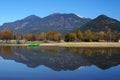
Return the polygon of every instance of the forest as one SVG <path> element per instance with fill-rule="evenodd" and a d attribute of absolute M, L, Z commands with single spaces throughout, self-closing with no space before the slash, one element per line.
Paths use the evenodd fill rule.
<path fill-rule="evenodd" d="M 58 42 L 62 41 L 69 42 L 118 42 L 118 41 L 120 38 L 120 31 L 119 33 L 117 32 L 115 33 L 114 31 L 114 33 L 109 30 L 105 32 L 106 31 L 94 32 L 93 32 L 89 29 L 83 32 L 79 29 L 79 30 L 74 31 L 76 32 L 68 32 L 67 34 L 63 34 L 57 31 L 50 31 L 46 33 L 45 32 L 41 32 L 41 34 L 38 34 L 40 35 L 30 33 L 25 35 L 23 35 L 20 33 L 15 33 L 11 30 L 5 29 L 7 30 L 1 31 L 0 32 L 0 40 L 4 40 L 2 41 L 6 40 L 6 42 L 9 40 L 20 40 L 35 41 L 51 41 Z"/>

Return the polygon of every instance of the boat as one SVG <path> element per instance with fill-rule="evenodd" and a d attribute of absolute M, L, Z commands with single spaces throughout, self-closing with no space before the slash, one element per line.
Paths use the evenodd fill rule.
<path fill-rule="evenodd" d="M 34 47 L 39 46 L 41 45 L 37 44 L 27 44 L 28 47 L 33 47 L 36 46 Z"/>

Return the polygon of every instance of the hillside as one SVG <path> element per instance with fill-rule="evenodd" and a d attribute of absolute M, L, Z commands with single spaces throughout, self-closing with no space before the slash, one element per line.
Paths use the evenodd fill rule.
<path fill-rule="evenodd" d="M 106 31 L 110 30 L 114 32 L 119 32 L 120 30 L 120 22 L 117 20 L 109 17 L 105 15 L 101 15 L 96 18 L 92 20 L 86 24 L 81 26 L 80 29 L 84 31 L 88 29 L 89 29 L 95 32 L 100 31 Z"/>
<path fill-rule="evenodd" d="M 56 31 L 60 31 L 62 33 L 66 33 L 70 31 L 76 30 L 77 29 L 84 24 L 90 21 L 92 19 L 86 18 L 82 18 L 74 14 L 66 14 L 54 13 L 56 14 L 52 14 L 43 18 L 37 17 L 39 16 L 33 15 L 29 16 L 21 20 L 19 20 L 12 22 L 6 23 L 1 26 L 0 27 L 1 30 L 8 29 L 10 29 L 16 32 L 19 32 L 23 34 L 31 33 L 40 34 L 41 32 Z"/>
<path fill-rule="evenodd" d="M 58 31 L 64 34 L 68 32 L 75 31 L 80 28 L 83 31 L 87 30 L 88 29 L 89 29 L 95 32 L 102 31 L 106 31 L 111 30 L 113 32 L 119 32 L 120 30 L 120 21 L 117 20 L 109 17 L 105 15 L 101 15 L 94 19 L 93 20 L 89 18 L 86 18 L 80 17 L 76 15 L 71 13 L 72 14 L 66 14 L 54 13 L 56 14 L 52 14 L 47 16 L 43 18 L 41 18 L 35 15 L 31 15 L 23 19 L 19 20 L 13 22 L 5 23 L 1 26 L 0 25 L 0 30 L 2 30 L 9 29 L 14 31 L 15 32 L 19 32 L 23 34 L 32 33 L 36 34 L 40 34 L 42 32 L 54 31 Z"/>

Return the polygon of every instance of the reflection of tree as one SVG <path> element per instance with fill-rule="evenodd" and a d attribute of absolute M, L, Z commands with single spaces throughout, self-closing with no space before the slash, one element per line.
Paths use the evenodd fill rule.
<path fill-rule="evenodd" d="M 76 53 L 77 55 L 81 55 L 83 53 L 83 49 L 77 49 Z"/>
<path fill-rule="evenodd" d="M 87 49 L 86 48 L 85 53 L 87 56 L 91 56 L 93 53 L 91 49 Z"/>
<path fill-rule="evenodd" d="M 60 51 L 59 50 L 49 49 L 42 49 L 41 52 L 53 53 L 60 53 Z"/>
<path fill-rule="evenodd" d="M 48 67 L 52 69 L 57 71 L 64 70 L 73 70 L 77 69 L 82 66 L 96 65 L 97 66 L 102 69 L 107 69 L 113 66 L 120 64 L 120 53 L 119 55 L 120 49 L 118 48 L 68 48 L 67 47 L 65 51 L 65 48 L 55 47 L 43 47 L 35 48 L 19 47 L 0 47 L 0 55 L 5 59 L 11 60 L 15 60 L 17 62 L 25 64 L 29 67 L 32 68 L 39 67 L 37 66 L 43 65 Z M 59 54 L 48 54 L 50 53 L 61 53 Z M 67 54 L 70 53 L 71 53 L 72 51 L 72 54 Z M 69 51 L 66 51 L 67 49 Z M 78 56 L 79 55 L 81 56 Z"/>
<path fill-rule="evenodd" d="M 41 48 L 41 52 L 46 53 L 44 52 L 49 53 L 60 53 L 62 51 L 58 48 L 54 48 L 56 47 L 48 48 L 50 47 L 46 48 L 48 47 L 45 48 Z"/>
<path fill-rule="evenodd" d="M 73 47 L 70 47 L 66 48 L 67 51 L 71 53 L 73 53 L 77 52 L 77 48 Z"/>
<path fill-rule="evenodd" d="M 0 47 L 0 54 L 3 54 L 7 56 L 5 57 L 11 57 L 13 53 L 12 48 L 13 47 L 5 46 L 4 47 Z"/>
<path fill-rule="evenodd" d="M 70 48 L 66 48 L 67 51 L 71 53 L 75 53 L 79 55 L 81 55 L 84 51 L 86 55 L 91 56 L 93 52 L 92 51 L 94 50 L 90 49 L 82 48 L 77 48 L 73 47 L 73 49 L 71 46 Z"/>
<path fill-rule="evenodd" d="M 84 51 L 82 55 L 81 53 L 81 57 L 83 57 L 93 64 L 97 66 L 102 69 L 107 69 L 113 66 L 115 66 L 119 64 L 120 64 L 120 54 L 119 56 L 120 49 L 118 48 L 83 48 L 83 52 Z M 86 55 L 84 55 L 85 52 Z"/>
<path fill-rule="evenodd" d="M 101 48 L 93 51 L 96 53 L 98 53 L 102 55 L 106 55 L 106 57 L 112 56 L 110 55 L 113 53 L 112 50 L 114 48 Z"/>

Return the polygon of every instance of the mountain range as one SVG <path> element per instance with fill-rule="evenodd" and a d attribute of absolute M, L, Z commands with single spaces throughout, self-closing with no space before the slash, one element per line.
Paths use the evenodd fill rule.
<path fill-rule="evenodd" d="M 90 21 L 92 19 L 86 18 L 82 18 L 74 14 L 64 14 L 54 13 L 56 14 L 52 14 L 43 18 L 37 17 L 39 16 L 33 15 L 29 16 L 21 20 L 19 20 L 12 22 L 8 23 L 4 23 L 0 28 L 3 30 L 7 28 L 7 29 L 14 30 L 16 32 L 21 32 L 25 34 L 28 33 L 34 33 L 38 34 L 42 32 L 55 31 L 59 31 L 63 33 L 75 30 L 77 29 L 82 25 Z"/>
<path fill-rule="evenodd" d="M 77 31 L 75 30 L 80 29 L 83 31 L 84 31 L 88 29 L 91 29 L 93 31 L 105 31 L 109 29 L 110 29 L 115 32 L 117 31 L 118 33 L 120 30 L 120 23 L 119 21 L 106 16 L 107 15 L 101 15 L 94 19 L 87 18 L 83 17 L 78 17 L 80 16 L 70 13 L 72 14 L 65 14 L 55 13 L 50 15 L 49 15 L 43 18 L 41 18 L 35 15 L 31 15 L 23 19 L 19 20 L 13 22 L 5 23 L 4 24 L 0 26 L 0 30 L 2 30 L 9 29 L 14 31 L 15 32 L 19 32 L 23 34 L 31 33 L 40 34 L 41 32 L 56 31 L 60 31 L 61 33 L 65 33 L 73 31 Z"/>

